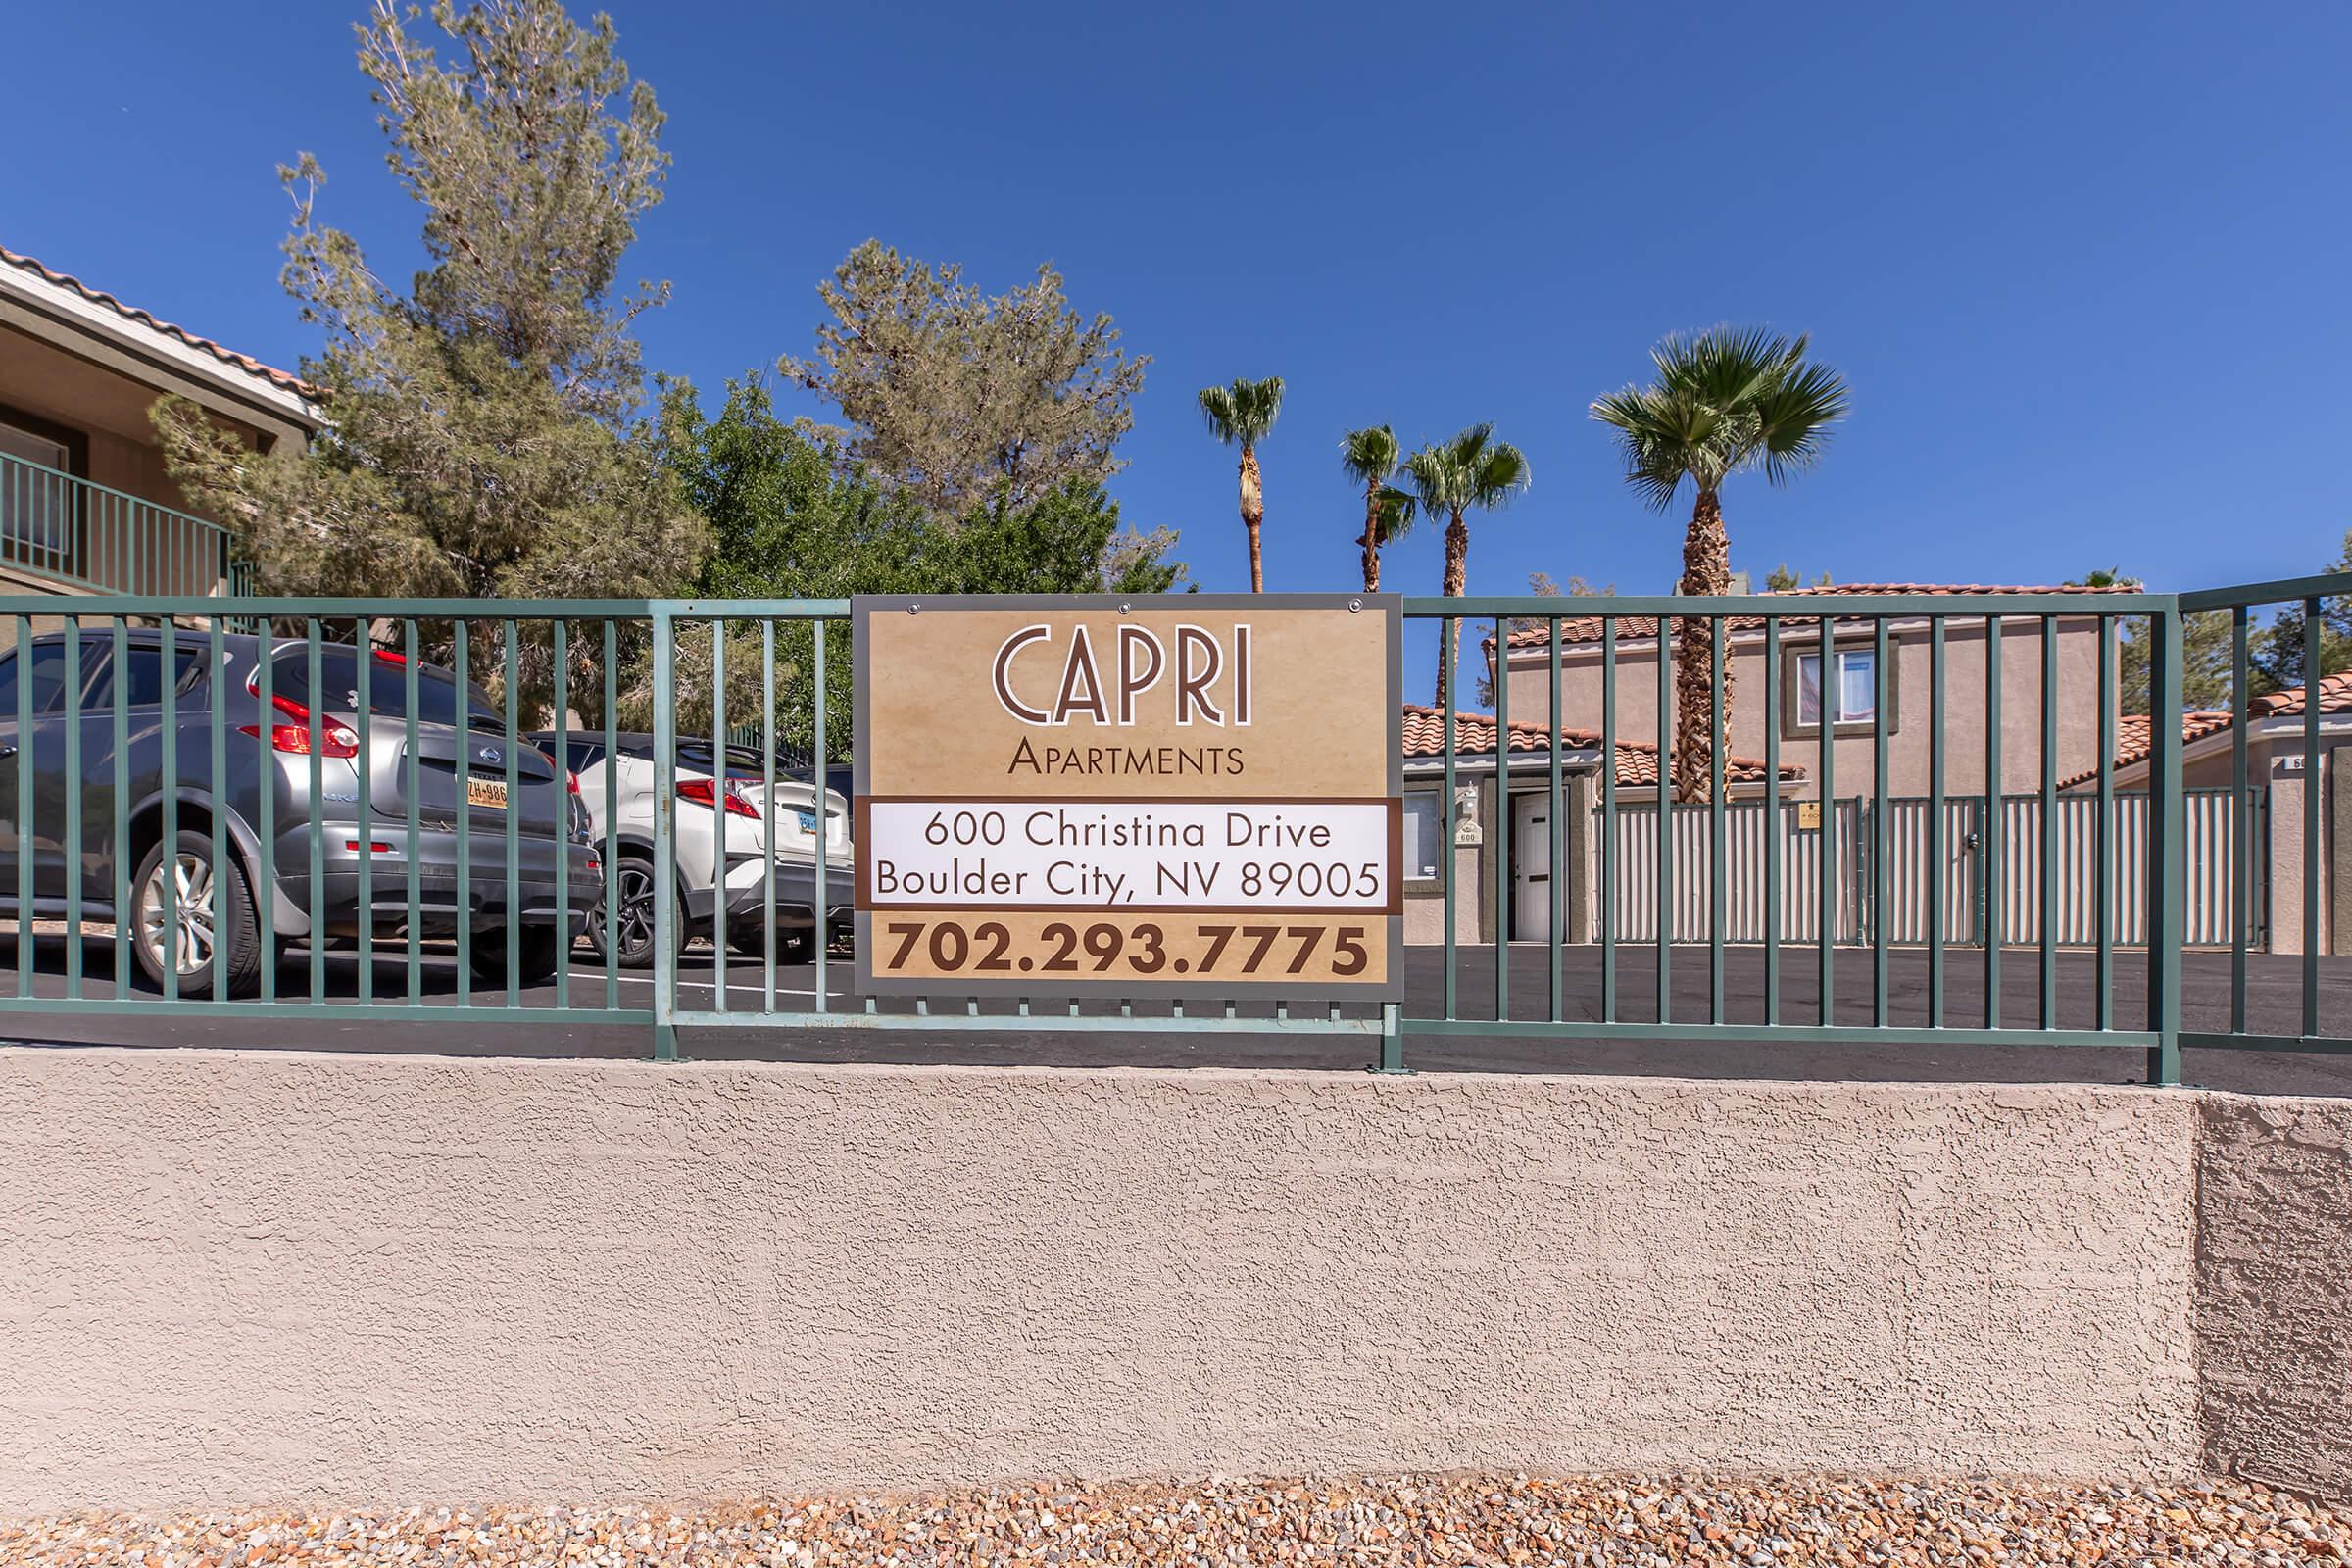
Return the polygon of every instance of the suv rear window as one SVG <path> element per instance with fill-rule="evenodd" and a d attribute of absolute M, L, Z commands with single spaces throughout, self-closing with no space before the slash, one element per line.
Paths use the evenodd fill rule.
<path fill-rule="evenodd" d="M 271 662 L 272 692 L 307 706 L 318 706 L 328 711 L 357 712 L 359 704 L 358 679 L 359 650 L 349 645 L 324 645 L 318 652 L 323 703 L 314 705 L 309 684 L 309 650 L 299 645 L 278 650 Z M 400 656 L 377 649 L 369 674 L 369 711 L 379 716 L 406 717 L 408 665 Z M 417 720 L 424 723 L 456 725 L 460 700 L 453 673 L 421 662 L 417 666 Z M 504 721 L 481 694 L 467 693 L 466 708 L 471 723 L 498 725 Z"/>
<path fill-rule="evenodd" d="M 124 650 L 129 675 L 124 697 L 126 707 L 157 706 L 163 701 L 163 646 L 159 643 L 130 642 Z M 89 684 L 82 701 L 85 709 L 110 708 L 114 700 L 114 660 L 112 643 L 84 644 L 84 662 L 89 674 Z M 186 695 L 197 683 L 204 663 L 204 647 L 183 641 L 174 648 L 174 696 Z"/>

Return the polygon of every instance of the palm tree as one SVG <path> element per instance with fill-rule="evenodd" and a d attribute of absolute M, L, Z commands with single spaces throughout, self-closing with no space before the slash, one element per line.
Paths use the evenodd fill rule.
<path fill-rule="evenodd" d="M 1721 326 L 1691 336 L 1672 335 L 1651 350 L 1657 377 L 1647 387 L 1630 386 L 1592 403 L 1592 416 L 1615 427 L 1628 480 L 1654 510 L 1667 511 L 1687 478 L 1697 494 L 1686 537 L 1679 593 L 1697 596 L 1725 594 L 1730 584 L 1729 549 L 1718 493 L 1731 474 L 1760 466 L 1769 482 L 1781 486 L 1818 462 L 1830 426 L 1849 411 L 1849 386 L 1835 369 L 1806 360 L 1808 339 Z M 1701 801 L 1710 797 L 1716 698 L 1712 690 L 1713 629 L 1704 619 L 1684 619 L 1676 649 L 1677 723 L 1673 785 L 1677 801 Z M 1729 734 L 1732 691 L 1727 668 L 1721 714 L 1722 731 Z"/>
<path fill-rule="evenodd" d="M 1255 449 L 1271 431 L 1278 414 L 1284 389 L 1283 379 L 1277 376 L 1254 381 L 1239 377 L 1228 386 L 1203 388 L 1198 395 L 1199 406 L 1211 432 L 1223 444 L 1240 446 L 1239 481 L 1241 516 L 1248 533 L 1252 593 L 1263 592 L 1261 545 L 1262 490 Z"/>
<path fill-rule="evenodd" d="M 1392 483 L 1402 461 L 1402 450 L 1390 426 L 1384 425 L 1348 432 L 1341 444 L 1344 470 L 1365 487 L 1365 526 L 1360 539 L 1365 593 L 1378 593 L 1380 581 L 1379 550 L 1409 529 L 1416 515 L 1415 497 Z"/>
<path fill-rule="evenodd" d="M 1516 447 L 1493 440 L 1492 424 L 1483 423 L 1467 428 L 1448 441 L 1428 446 L 1413 454 L 1404 464 L 1422 513 L 1430 516 L 1445 515 L 1449 519 L 1445 538 L 1446 561 L 1443 593 L 1451 598 L 1465 595 L 1468 529 L 1463 515 L 1471 507 L 1493 510 L 1505 505 L 1528 488 L 1531 477 L 1528 461 Z M 1460 622 L 1453 622 L 1452 646 L 1442 658 L 1436 692 L 1441 711 L 1449 699 L 1447 673 L 1458 654 Z"/>

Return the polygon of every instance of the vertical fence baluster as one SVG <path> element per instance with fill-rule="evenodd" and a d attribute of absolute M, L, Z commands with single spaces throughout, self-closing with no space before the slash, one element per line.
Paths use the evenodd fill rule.
<path fill-rule="evenodd" d="M 228 939 L 234 924 L 230 917 L 229 878 L 234 875 L 227 822 L 232 801 L 226 783 L 224 713 L 218 687 L 223 664 L 223 618 L 217 612 L 208 616 L 207 678 L 194 689 L 209 694 L 209 748 L 207 789 L 211 829 L 211 927 L 214 946 L 214 981 L 211 995 L 216 1002 L 228 999 L 230 987 L 230 957 Z M 167 665 L 161 674 L 165 682 L 177 686 L 176 665 Z M 128 672 L 118 662 L 115 667 L 115 686 L 119 692 Z M 361 801 L 367 800 L 363 782 Z"/>
<path fill-rule="evenodd" d="M 1939 1029 L 1944 1023 L 1945 951 L 1948 923 L 1946 878 L 1945 726 L 1946 618 L 1939 613 L 1931 616 L 1930 806 L 1926 834 L 1927 914 L 1929 925 L 1929 1024 Z"/>
<path fill-rule="evenodd" d="M 676 936 L 683 911 L 677 907 L 675 867 L 676 732 L 674 707 L 674 624 L 665 609 L 657 609 L 654 614 L 652 704 L 657 767 L 654 861 L 656 931 L 655 961 L 656 1020 L 654 1038 L 656 1060 L 675 1060 L 677 1054 L 675 1024 L 679 947 Z"/>
<path fill-rule="evenodd" d="M 274 906 L 277 899 L 276 817 L 277 794 L 282 777 L 273 744 L 276 711 L 273 693 L 275 648 L 273 622 L 265 616 L 260 622 L 255 668 L 259 836 L 262 860 L 260 928 L 264 939 L 260 996 L 265 1003 L 276 1000 L 279 951 L 275 938 Z"/>
<path fill-rule="evenodd" d="M 1443 749 L 1444 811 L 1445 829 L 1442 848 L 1444 919 L 1443 1014 L 1447 1021 L 1458 1017 L 1457 935 L 1456 931 L 1458 852 L 1456 848 L 1455 682 L 1458 662 L 1454 656 L 1455 618 L 1441 617 L 1440 660 L 1443 673 L 1439 684 L 1444 697 L 1441 719 Z"/>
<path fill-rule="evenodd" d="M 814 911 L 816 926 L 813 936 L 815 1000 L 818 1012 L 830 1010 L 828 968 L 830 896 L 827 842 L 831 825 L 825 777 L 828 760 L 826 696 L 827 664 L 825 620 L 815 620 L 812 634 L 814 677 L 813 754 L 811 759 L 812 792 L 818 822 Z"/>
<path fill-rule="evenodd" d="M 1657 619 L 1657 680 L 1656 684 L 1658 787 L 1656 839 L 1658 906 L 1655 956 L 1656 1021 L 1662 1024 L 1671 1021 L 1671 959 L 1675 929 L 1673 726 L 1674 722 L 1674 676 L 1669 618 L 1661 614 Z"/>
<path fill-rule="evenodd" d="M 2180 715 L 2182 681 L 2182 622 L 2177 607 L 2156 612 L 2150 618 L 2158 642 L 2151 667 L 2152 753 L 2148 881 L 2153 905 L 2148 927 L 2150 1025 L 2157 1037 L 2148 1054 L 2147 1081 L 2152 1085 L 2176 1085 L 2180 1079 L 2180 961 L 2183 933 L 2183 810 L 2180 765 L 2182 732 Z"/>
<path fill-rule="evenodd" d="M 2115 874 L 2115 843 L 2113 766 L 2116 744 L 2116 657 L 2114 616 L 2101 614 L 2097 619 L 2096 655 L 2098 659 L 2097 791 L 2095 829 L 2096 967 L 2094 984 L 2096 1015 L 2094 1025 L 2100 1032 L 2113 1029 L 2113 916 Z"/>
<path fill-rule="evenodd" d="M 62 619 L 65 642 L 64 680 L 65 717 L 63 738 L 65 825 L 60 859 L 64 882 L 67 953 L 67 997 L 79 1000 L 83 995 L 84 954 L 82 935 L 83 870 L 87 847 L 84 841 L 80 699 L 82 686 L 80 615 L 69 612 Z M 166 800 L 176 794 L 176 780 L 167 774 Z M 176 846 L 168 844 L 167 866 L 176 865 Z"/>
<path fill-rule="evenodd" d="M 1501 1020 L 1509 1018 L 1509 934 L 1515 870 L 1511 858 L 1512 806 L 1509 789 L 1509 751 L 1507 645 L 1510 621 L 1498 615 L 1494 622 L 1495 657 L 1494 662 L 1494 844 L 1492 900 L 1494 914 L 1494 1018 Z"/>
<path fill-rule="evenodd" d="M 1602 735 L 1600 768 L 1602 806 L 1600 920 L 1601 924 L 1600 967 L 1601 1020 L 1615 1023 L 1618 1011 L 1616 960 L 1618 922 L 1619 829 L 1616 791 L 1618 767 L 1616 666 L 1617 618 L 1610 614 L 1601 616 L 1602 651 Z"/>
<path fill-rule="evenodd" d="M 560 616 L 550 623 L 551 640 L 553 757 L 560 784 L 555 800 L 557 958 L 556 1005 L 570 1007 L 570 961 L 576 937 L 570 912 L 570 857 L 572 846 L 572 787 L 577 778 L 571 766 L 567 706 L 569 669 L 568 622 Z"/>
<path fill-rule="evenodd" d="M 604 896 L 600 902 L 606 924 L 604 948 L 605 1004 L 608 1009 L 618 1008 L 618 937 L 621 891 L 617 829 L 618 791 L 617 755 L 617 622 L 610 616 L 602 621 L 602 691 L 605 853 L 603 864 Z"/>
<path fill-rule="evenodd" d="M 2303 660 L 2302 812 L 2303 816 L 2301 974 L 2302 988 L 2301 1034 L 2306 1037 L 2318 1036 L 2320 999 L 2321 883 L 2325 862 L 2322 857 L 2322 774 L 2321 760 L 2322 707 L 2323 601 L 2314 595 L 2304 600 Z M 2177 780 L 2172 794 L 2180 794 Z"/>
<path fill-rule="evenodd" d="M 455 693 L 457 735 L 454 766 L 457 883 L 456 900 L 457 990 L 459 1005 L 471 1005 L 472 882 L 469 857 L 471 805 L 468 734 L 470 719 L 470 694 L 467 622 L 462 617 L 454 621 L 452 654 Z"/>
<path fill-rule="evenodd" d="M 728 979 L 726 904 L 729 896 L 727 841 L 730 833 L 727 809 L 731 785 L 725 742 L 725 619 L 714 613 L 711 622 L 711 747 L 713 795 L 712 800 L 712 900 L 710 943 L 712 954 L 712 1009 L 724 1013 Z"/>
<path fill-rule="evenodd" d="M 407 1001 L 410 1005 L 421 1005 L 420 843 L 421 839 L 420 788 L 421 772 L 418 736 L 419 684 L 419 623 L 412 616 L 402 620 L 404 675 L 404 704 L 407 826 L 407 855 L 409 916 L 407 923 Z"/>
<path fill-rule="evenodd" d="M 1548 660 L 1549 787 L 1546 857 L 1549 900 L 1548 985 L 1551 1021 L 1563 1020 L 1563 958 L 1565 934 L 1568 824 L 1565 818 L 1562 765 L 1562 729 L 1561 616 L 1548 617 Z M 1583 889 L 1584 865 L 1575 867 L 1581 898 Z"/>
<path fill-rule="evenodd" d="M 1821 811 L 1818 846 L 1817 935 L 1818 1022 L 1825 1027 L 1835 1024 L 1833 951 L 1838 927 L 1838 852 L 1840 829 L 1835 779 L 1835 744 L 1837 723 L 1842 712 L 1842 683 L 1838 676 L 1834 621 L 1827 613 L 1817 619 L 1817 710 Z"/>
<path fill-rule="evenodd" d="M 2249 666 L 2249 607 L 2232 608 L 2230 707 L 2232 745 L 2231 862 L 2232 866 L 2230 1032 L 2246 1032 L 2247 956 L 2252 924 L 2253 836 L 2254 811 L 2249 790 L 2247 742 Z"/>
<path fill-rule="evenodd" d="M 1723 615 L 1708 617 L 1711 653 L 1711 676 L 1709 721 L 1709 765 L 1710 893 L 1709 897 L 1710 1022 L 1719 1025 L 1726 1021 L 1726 954 L 1728 874 L 1727 858 L 1728 725 L 1725 720 L 1725 677 L 1729 624 Z"/>
<path fill-rule="evenodd" d="M 2041 619 L 2041 669 L 2040 692 L 2041 727 L 2041 840 L 2039 991 L 2038 1017 L 2042 1030 L 2057 1028 L 2057 945 L 2063 912 L 2060 862 L 2062 851 L 2057 786 L 2058 704 L 2057 618 L 2046 614 Z"/>
<path fill-rule="evenodd" d="M 358 948 L 357 996 L 361 1003 L 372 1003 L 375 951 L 372 863 L 373 859 L 372 743 L 373 716 L 372 668 L 374 662 L 373 624 L 364 615 L 355 615 L 353 624 L 355 725 L 357 737 L 357 804 Z"/>
<path fill-rule="evenodd" d="M 36 965 L 34 868 L 37 854 L 32 790 L 38 758 L 31 709 L 32 684 L 31 671 L 35 651 L 27 615 L 14 616 L 14 646 L 18 652 L 18 678 L 16 684 L 18 731 L 16 842 L 18 878 L 17 934 L 18 996 L 33 996 L 32 978 Z"/>
<path fill-rule="evenodd" d="M 1874 787 L 1871 847 L 1872 866 L 1873 1015 L 1876 1027 L 1889 1026 L 1889 960 L 1893 919 L 1891 808 L 1888 737 L 1890 722 L 1889 632 L 1886 617 L 1881 614 L 1873 619 L 1873 712 L 1872 721 Z"/>
<path fill-rule="evenodd" d="M 112 748 L 113 840 L 111 853 L 115 929 L 116 998 L 124 999 L 132 996 L 137 924 L 131 894 L 131 877 L 136 868 L 130 862 L 127 691 L 131 679 L 125 615 L 110 616 L 112 684 Z M 224 698 L 218 688 L 219 663 L 216 660 L 215 710 L 219 710 Z"/>
<path fill-rule="evenodd" d="M 1782 614 L 1776 611 L 1765 612 L 1763 702 L 1764 748 L 1763 923 L 1763 1022 L 1768 1026 L 1779 1025 L 1781 999 L 1780 950 L 1783 920 L 1783 858 L 1786 811 L 1781 796 L 1781 714 Z"/>
<path fill-rule="evenodd" d="M 501 945 L 505 959 L 507 1006 L 520 1005 L 520 960 L 524 926 L 519 874 L 519 753 L 523 744 L 518 725 L 518 696 L 519 674 L 518 622 L 511 617 L 502 623 L 503 657 L 503 705 L 506 806 L 505 814 L 505 857 L 504 928 Z"/>
<path fill-rule="evenodd" d="M 2003 790 L 2001 746 L 2002 640 L 2003 625 L 1998 611 L 1987 611 L 1985 622 L 1984 807 L 1982 858 L 1986 923 L 1984 957 L 1985 996 L 1984 1026 L 1989 1029 L 2001 1026 L 2001 956 L 2006 924 L 2003 866 Z"/>
<path fill-rule="evenodd" d="M 323 1001 L 326 934 L 322 926 L 325 902 L 323 781 L 324 707 L 326 701 L 322 678 L 321 621 L 311 617 L 306 627 L 309 802 L 308 825 L 310 932 L 309 937 L 310 999 L 315 1004 Z"/>
<path fill-rule="evenodd" d="M 775 763 L 774 621 L 766 616 L 760 619 L 761 674 L 761 742 L 763 808 L 769 843 L 762 869 L 763 960 L 762 967 L 763 1009 L 771 1013 L 776 1009 L 777 951 L 776 941 L 777 911 L 775 841 L 780 831 Z M 820 845 L 827 827 L 821 767 L 814 770 L 814 794 Z"/>

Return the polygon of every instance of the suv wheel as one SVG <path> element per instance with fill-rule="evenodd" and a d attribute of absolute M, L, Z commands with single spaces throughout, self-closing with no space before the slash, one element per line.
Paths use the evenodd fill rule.
<path fill-rule="evenodd" d="M 228 994 L 246 996 L 258 989 L 265 945 L 260 933 L 252 894 L 239 865 L 214 866 L 212 838 L 204 832 L 182 830 L 171 855 L 160 840 L 143 858 L 131 881 L 135 960 L 148 983 L 161 990 L 167 973 L 165 903 L 166 877 L 172 879 L 176 930 L 171 968 L 176 971 L 179 995 L 193 999 L 213 996 L 217 977 L 216 957 L 221 946 L 226 947 Z"/>
<path fill-rule="evenodd" d="M 652 859 L 639 853 L 624 852 L 617 860 L 612 879 L 613 894 L 618 898 L 618 966 L 625 969 L 644 969 L 654 967 L 657 918 L 656 874 Z M 601 904 L 591 916 L 588 937 L 600 959 L 606 958 L 607 911 Z M 685 913 L 682 907 L 674 911 L 673 947 L 681 953 L 686 945 Z"/>

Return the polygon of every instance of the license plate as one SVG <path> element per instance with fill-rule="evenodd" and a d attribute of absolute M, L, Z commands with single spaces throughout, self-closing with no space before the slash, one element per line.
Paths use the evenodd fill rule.
<path fill-rule="evenodd" d="M 467 777 L 467 799 L 471 806 L 505 809 L 509 803 L 507 786 L 503 780 Z"/>
<path fill-rule="evenodd" d="M 811 835 L 815 833 L 817 824 L 815 815 L 809 811 L 796 811 L 797 823 L 801 830 Z"/>

